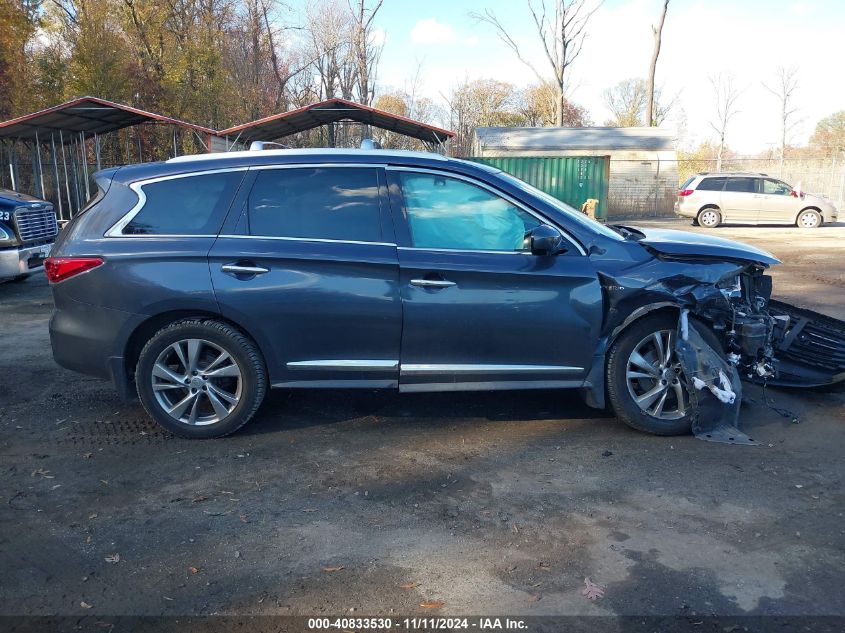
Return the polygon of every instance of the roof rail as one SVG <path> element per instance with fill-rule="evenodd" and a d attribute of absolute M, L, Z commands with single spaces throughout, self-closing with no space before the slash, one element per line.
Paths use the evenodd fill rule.
<path fill-rule="evenodd" d="M 292 149 L 292 147 L 288 145 L 276 142 L 266 141 L 254 141 L 250 144 L 249 151 L 259 151 L 264 150 L 266 146 L 280 147 L 284 149 Z"/>

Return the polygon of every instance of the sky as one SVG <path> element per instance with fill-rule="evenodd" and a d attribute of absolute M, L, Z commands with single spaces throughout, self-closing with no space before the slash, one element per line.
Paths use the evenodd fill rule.
<path fill-rule="evenodd" d="M 732 71 L 742 92 L 738 105 L 740 112 L 732 119 L 727 136 L 728 146 L 741 153 L 755 153 L 780 146 L 780 103 L 763 85 L 773 86 L 778 66 L 797 67 L 799 85 L 795 101 L 799 123 L 792 133 L 792 144 L 804 144 L 820 118 L 845 108 L 845 0 L 670 0 L 657 72 L 657 84 L 666 95 L 678 96 L 673 118 L 664 125 L 675 131 L 682 115 L 686 120 L 683 143 L 691 145 L 716 137 L 709 123 L 714 120 L 715 102 L 708 75 Z M 539 70 L 547 67 L 525 0 L 386 0 L 376 20 L 384 46 L 377 79 L 381 89 L 407 88 L 420 65 L 422 93 L 438 100 L 463 79 L 493 78 L 524 86 L 536 80 L 534 74 L 498 39 L 491 26 L 475 23 L 468 13 L 492 8 Z M 571 67 L 569 99 L 587 108 L 595 125 L 601 125 L 610 117 L 601 92 L 625 78 L 646 76 L 653 43 L 651 25 L 657 23 L 662 0 L 606 0 L 590 20 L 589 34 L 581 54 Z"/>

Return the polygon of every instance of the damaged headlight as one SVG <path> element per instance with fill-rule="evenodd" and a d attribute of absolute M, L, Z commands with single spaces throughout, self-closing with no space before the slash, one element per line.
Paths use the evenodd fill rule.
<path fill-rule="evenodd" d="M 717 283 L 716 286 L 724 297 L 729 301 L 741 298 L 742 296 L 742 287 L 740 275 L 736 275 L 736 276 L 725 279 Z"/>

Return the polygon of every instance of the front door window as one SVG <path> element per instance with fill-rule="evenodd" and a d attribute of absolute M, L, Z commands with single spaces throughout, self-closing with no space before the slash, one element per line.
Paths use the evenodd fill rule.
<path fill-rule="evenodd" d="M 400 177 L 410 229 L 412 245 L 417 248 L 480 251 L 528 251 L 526 238 L 529 232 L 541 223 L 535 217 L 486 189 L 460 179 L 425 173 L 401 172 Z"/>

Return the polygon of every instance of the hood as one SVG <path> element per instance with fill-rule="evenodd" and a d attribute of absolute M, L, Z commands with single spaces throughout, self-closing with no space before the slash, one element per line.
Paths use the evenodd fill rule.
<path fill-rule="evenodd" d="M 0 204 L 5 205 L 12 205 L 17 206 L 22 204 L 37 203 L 44 203 L 44 201 L 40 199 L 27 194 L 22 193 L 0 188 Z"/>
<path fill-rule="evenodd" d="M 777 264 L 781 261 L 770 253 L 764 250 L 743 243 L 699 233 L 693 233 L 685 231 L 636 227 L 636 230 L 645 236 L 637 242 L 665 255 L 688 257 L 710 257 L 733 260 L 747 261 L 769 265 Z"/>

